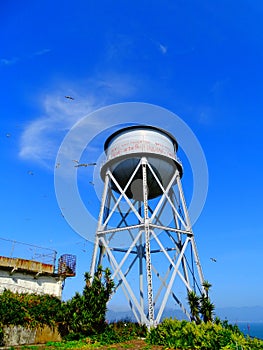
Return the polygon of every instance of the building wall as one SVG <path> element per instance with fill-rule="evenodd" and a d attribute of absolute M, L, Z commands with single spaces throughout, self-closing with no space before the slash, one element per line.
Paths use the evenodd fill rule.
<path fill-rule="evenodd" d="M 8 289 L 14 292 L 22 293 L 26 293 L 47 294 L 56 296 L 61 298 L 62 292 L 63 282 L 64 278 L 56 276 L 50 275 L 44 276 L 46 275 L 36 277 L 36 275 L 19 272 L 15 272 L 14 274 L 10 275 L 10 271 L 0 270 L 0 294 L 5 290 L 3 289 Z"/>
<path fill-rule="evenodd" d="M 20 326 L 11 325 L 5 326 L 3 328 L 4 333 L 3 338 L 3 346 L 13 346 L 35 344 L 44 344 L 49 341 L 53 341 L 51 342 L 57 341 L 57 342 L 62 340 L 57 328 L 53 327 L 51 328 L 45 325 L 43 327 L 31 328 L 24 327 Z"/>

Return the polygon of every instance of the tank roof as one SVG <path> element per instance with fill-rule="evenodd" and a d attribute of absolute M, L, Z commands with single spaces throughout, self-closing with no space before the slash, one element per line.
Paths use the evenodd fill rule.
<path fill-rule="evenodd" d="M 134 125 L 126 127 L 125 127 L 116 131 L 107 138 L 104 144 L 104 150 L 106 151 L 111 141 L 117 136 L 122 133 L 126 131 L 129 131 L 135 129 L 141 129 L 157 131 L 162 133 L 169 137 L 175 146 L 176 148 L 176 152 L 178 149 L 178 144 L 174 136 L 165 130 L 161 128 L 150 125 Z"/>

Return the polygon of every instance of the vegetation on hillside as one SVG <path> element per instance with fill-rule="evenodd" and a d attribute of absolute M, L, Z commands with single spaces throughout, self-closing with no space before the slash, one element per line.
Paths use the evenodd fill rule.
<path fill-rule="evenodd" d="M 63 312 L 60 299 L 49 295 L 40 295 L 24 293 L 14 293 L 9 290 L 5 290 L 0 296 L 0 328 L 4 325 L 8 326 L 11 325 L 21 326 L 33 328 L 37 326 L 54 326 L 61 322 L 63 316 Z"/>
<path fill-rule="evenodd" d="M 147 341 L 149 344 L 160 345 L 169 348 L 181 350 L 185 349 L 220 350 L 234 349 L 251 350 L 263 349 L 263 341 L 246 337 L 244 335 L 237 326 L 233 326 L 226 321 L 222 321 L 218 318 L 214 318 L 214 311 L 215 307 L 209 297 L 209 291 L 212 285 L 208 281 L 204 281 L 203 286 L 204 291 L 199 297 L 193 290 L 188 292 L 188 300 L 191 316 L 191 322 L 185 321 L 181 321 L 170 319 L 166 319 L 156 327 L 151 329 L 147 336 Z"/>
<path fill-rule="evenodd" d="M 52 327 L 57 327 L 62 336 L 66 336 L 78 338 L 95 333 L 102 333 L 105 329 L 106 324 L 105 320 L 106 306 L 114 286 L 109 268 L 104 270 L 100 265 L 92 281 L 91 276 L 86 272 L 85 279 L 86 284 L 82 294 L 76 293 L 74 297 L 66 302 L 62 302 L 59 298 L 48 295 L 41 295 L 25 293 L 14 293 L 9 290 L 5 290 L 0 296 L 0 343 L 3 336 L 3 326 L 11 326 L 9 325 L 21 326 L 30 328 L 41 327 L 45 325 Z"/>
<path fill-rule="evenodd" d="M 63 305 L 64 311 L 64 318 L 63 323 L 60 327 L 63 331 L 63 335 L 67 335 L 68 337 L 75 338 L 96 333 L 102 333 L 106 328 L 105 316 L 107 309 L 107 303 L 113 290 L 114 284 L 111 278 L 111 272 L 107 267 L 104 271 L 100 265 L 92 281 L 90 273 L 85 273 L 85 280 L 86 284 L 82 294 L 76 292 L 75 296 Z"/>
<path fill-rule="evenodd" d="M 85 285 L 82 293 L 78 293 L 66 302 L 61 302 L 58 298 L 47 295 L 23 294 L 16 293 L 6 290 L 0 295 L 0 338 L 3 325 L 19 325 L 32 328 L 45 325 L 58 327 L 63 339 L 61 343 L 50 343 L 46 346 L 61 348 L 83 348 L 120 343 L 143 337 L 148 344 L 146 347 L 160 346 L 164 348 L 206 350 L 256 350 L 263 349 L 263 341 L 244 336 L 237 327 L 214 317 L 214 306 L 209 297 L 210 282 L 205 281 L 203 285 L 204 292 L 198 297 L 194 291 L 188 291 L 188 302 L 191 315 L 191 321 L 181 321 L 174 319 L 165 319 L 157 326 L 147 330 L 146 326 L 130 322 L 126 320 L 108 324 L 105 319 L 106 306 L 114 287 L 109 268 L 104 270 L 100 266 L 92 280 L 89 273 L 85 273 Z"/>
<path fill-rule="evenodd" d="M 166 348 L 182 350 L 186 349 L 203 350 L 225 350 L 229 349 L 238 350 L 256 350 L 263 349 L 263 341 L 256 339 L 245 337 L 236 326 L 233 326 L 224 321 L 222 322 L 218 319 L 214 322 L 209 321 L 196 324 L 195 322 L 181 321 L 170 319 L 166 319 L 155 328 L 152 328 L 147 337 L 147 343 L 154 345 L 161 345 Z"/>

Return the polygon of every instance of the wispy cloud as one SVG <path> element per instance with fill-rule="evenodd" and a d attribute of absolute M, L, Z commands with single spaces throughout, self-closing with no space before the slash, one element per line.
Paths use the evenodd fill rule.
<path fill-rule="evenodd" d="M 40 106 L 43 111 L 42 116 L 38 116 L 26 126 L 21 136 L 19 156 L 23 159 L 38 163 L 45 167 L 53 168 L 57 152 L 62 141 L 68 130 L 70 130 L 75 123 L 93 111 L 99 108 L 113 103 L 120 102 L 120 98 L 134 95 L 136 89 L 129 77 L 116 76 L 110 74 L 105 77 L 96 79 L 90 79 L 84 83 L 80 83 L 77 88 L 73 90 L 67 89 L 63 91 L 58 91 L 45 97 L 42 106 Z M 90 125 L 91 130 L 97 128 L 98 124 L 104 122 L 98 120 L 96 125 Z M 74 100 L 69 100 L 64 97 L 69 94 L 74 97 Z"/>
<path fill-rule="evenodd" d="M 11 58 L 1 58 L 0 61 L 0 65 L 5 66 L 13 65 L 14 64 L 18 61 L 19 61 L 19 58 L 15 57 Z"/>
<path fill-rule="evenodd" d="M 100 93 L 106 94 L 105 97 L 107 99 L 111 97 L 128 97 L 133 95 L 136 91 L 137 87 L 134 82 L 132 77 L 131 76 L 122 74 L 123 75 L 118 75 L 110 73 L 109 73 L 94 81 L 94 85 L 96 86 L 96 89 L 101 90 Z M 138 80 L 137 83 L 138 85 Z"/>
<path fill-rule="evenodd" d="M 227 78 L 226 78 L 214 81 L 209 91 L 209 104 L 204 105 L 200 105 L 197 109 L 199 116 L 198 121 L 200 124 L 208 126 L 208 125 L 212 125 L 218 122 L 219 115 L 218 111 L 221 109 L 217 106 L 220 106 L 222 100 L 222 96 L 224 96 L 229 90 L 229 86 L 228 88 L 229 79 Z M 224 116 L 220 115 L 220 123 L 224 122 L 223 121 L 223 117 Z"/>
<path fill-rule="evenodd" d="M 99 107 L 91 97 L 71 104 L 63 97 L 55 95 L 51 95 L 46 97 L 43 103 L 44 115 L 40 117 L 38 117 L 27 125 L 21 137 L 20 149 L 19 156 L 24 159 L 39 163 L 47 167 L 53 166 L 56 154 L 60 143 L 68 130 L 80 119 L 95 109 Z"/>
<path fill-rule="evenodd" d="M 25 61 L 26 60 L 31 59 L 37 56 L 42 56 L 51 52 L 51 49 L 46 48 L 27 54 L 26 56 L 7 58 L 0 58 L 0 65 L 3 66 L 8 66 L 13 65 L 21 61 Z"/>
<path fill-rule="evenodd" d="M 161 44 L 159 44 L 159 48 L 162 54 L 166 54 L 167 52 L 167 47 Z"/>
<path fill-rule="evenodd" d="M 52 51 L 50 50 L 52 49 L 48 49 L 47 48 L 40 50 L 33 53 L 32 56 L 41 56 L 46 54 Z"/>
<path fill-rule="evenodd" d="M 156 51 L 156 47 L 164 56 L 167 53 L 168 47 L 161 42 L 157 40 L 150 37 L 147 37 L 147 41 L 148 39 L 154 46 Z"/>
<path fill-rule="evenodd" d="M 203 125 L 210 125 L 214 120 L 214 112 L 212 107 L 208 106 L 202 106 L 200 109 L 198 117 L 198 122 Z"/>

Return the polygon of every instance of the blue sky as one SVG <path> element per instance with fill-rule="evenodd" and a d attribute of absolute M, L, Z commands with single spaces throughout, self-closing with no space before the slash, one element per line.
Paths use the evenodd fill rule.
<path fill-rule="evenodd" d="M 68 298 L 83 287 L 83 273 L 90 268 L 92 245 L 72 229 L 61 214 L 54 188 L 54 168 L 59 147 L 63 139 L 76 122 L 96 109 L 116 103 L 141 102 L 157 105 L 176 113 L 192 130 L 201 144 L 208 165 L 209 183 L 207 199 L 203 212 L 194 226 L 198 249 L 205 277 L 212 284 L 211 297 L 217 307 L 263 305 L 262 253 L 263 241 L 261 220 L 263 191 L 262 182 L 262 144 L 263 46 L 262 1 L 230 1 L 123 1 L 70 1 L 56 2 L 48 0 L 44 2 L 29 0 L 1 3 L 0 26 L 1 47 L 0 51 L 1 181 L 1 204 L 0 237 L 55 249 L 59 255 L 67 253 L 77 254 L 77 276 L 66 282 L 64 297 Z M 81 176 L 82 192 L 88 206 L 92 193 L 92 168 L 86 168 Z M 189 177 L 186 170 L 182 182 L 189 200 Z M 102 142 L 94 140 L 96 146 L 102 147 Z M 65 95 L 73 96 L 74 100 L 65 99 Z M 209 258 L 216 257 L 216 264 Z"/>

